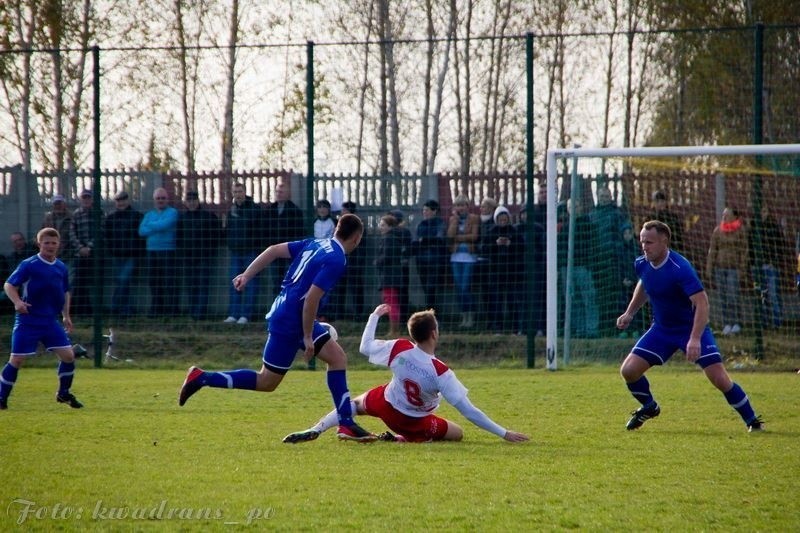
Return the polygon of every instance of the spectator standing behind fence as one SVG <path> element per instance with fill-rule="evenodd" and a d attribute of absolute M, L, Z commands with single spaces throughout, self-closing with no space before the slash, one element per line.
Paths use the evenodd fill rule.
<path fill-rule="evenodd" d="M 435 200 L 428 200 L 422 207 L 422 219 L 416 229 L 416 237 L 412 242 L 412 255 L 415 259 L 417 271 L 425 298 L 425 309 L 438 309 L 439 290 L 444 285 L 446 261 L 446 231 L 444 221 L 439 215 L 441 205 Z"/>
<path fill-rule="evenodd" d="M 458 325 L 459 328 L 472 328 L 474 324 L 475 301 L 472 291 L 472 277 L 477 259 L 476 253 L 480 232 L 480 219 L 478 215 L 469 213 L 469 199 L 464 195 L 458 195 L 454 202 L 453 211 L 448 223 L 447 236 L 451 251 L 450 260 L 452 271 L 461 317 L 461 321 Z"/>
<path fill-rule="evenodd" d="M 671 210 L 666 193 L 661 190 L 657 190 L 653 195 L 653 209 L 649 216 L 649 220 L 658 220 L 667 224 L 670 228 L 672 237 L 670 243 L 670 249 L 679 253 L 684 253 L 683 244 L 683 234 L 684 224 L 682 216 Z"/>
<path fill-rule="evenodd" d="M 139 227 L 139 235 L 146 239 L 147 267 L 147 274 L 151 296 L 149 317 L 161 317 L 174 314 L 177 310 L 175 307 L 176 299 L 173 292 L 177 286 L 177 235 L 178 211 L 173 207 L 169 205 L 169 197 L 165 188 L 158 188 L 153 192 L 154 208 L 145 214 Z"/>
<path fill-rule="evenodd" d="M 750 256 L 753 280 L 761 282 L 759 287 L 762 305 L 762 326 L 767 327 L 780 328 L 783 320 L 783 309 L 780 291 L 781 281 L 781 268 L 790 260 L 791 254 L 782 227 L 771 214 L 767 206 L 762 206 L 760 223 L 761 233 L 761 264 L 756 264 L 756 247 L 754 241 L 755 231 L 748 231 Z"/>
<path fill-rule="evenodd" d="M 336 217 L 332 216 L 331 211 L 331 203 L 326 199 L 321 199 L 316 202 L 315 207 L 317 216 L 313 224 L 313 234 L 315 239 L 329 239 L 333 237 L 337 221 Z M 331 305 L 331 301 L 337 297 L 336 287 L 326 293 L 319 306 L 319 311 L 318 320 L 325 322 L 333 319 Z"/>
<path fill-rule="evenodd" d="M 12 273 L 22 261 L 38 253 L 38 248 L 33 244 L 28 242 L 24 234 L 17 231 L 18 232 L 11 232 L 10 239 L 12 246 L 12 252 L 7 256 L 9 269 Z"/>
<path fill-rule="evenodd" d="M 490 197 L 483 198 L 479 207 L 480 224 L 479 239 L 477 245 L 477 261 L 474 274 L 475 283 L 473 284 L 477 297 L 477 301 L 479 308 L 477 317 L 488 317 L 492 305 L 494 284 L 491 278 L 492 268 L 490 264 L 490 254 L 488 248 L 491 230 L 494 226 L 494 213 L 498 205 L 497 201 Z"/>
<path fill-rule="evenodd" d="M 308 236 L 303 212 L 291 199 L 291 193 L 290 184 L 282 180 L 277 182 L 275 190 L 275 201 L 267 205 L 264 212 L 266 231 L 268 238 L 267 246 L 284 242 L 300 240 Z M 281 291 L 281 283 L 290 263 L 288 259 L 278 258 L 269 267 L 273 288 L 273 299 Z"/>
<path fill-rule="evenodd" d="M 404 212 L 398 209 L 393 209 L 388 213 L 396 218 L 398 223 L 397 230 L 402 240 L 403 247 L 401 256 L 402 278 L 402 284 L 400 290 L 400 309 L 401 321 L 404 322 L 410 314 L 410 296 L 409 292 L 410 280 L 410 266 L 411 244 L 413 237 L 407 223 L 408 222 Z"/>
<path fill-rule="evenodd" d="M 642 255 L 641 245 L 633 232 L 633 225 L 627 222 L 621 226 L 620 231 L 622 238 L 618 253 L 618 269 L 619 291 L 618 308 L 624 309 L 632 298 L 638 279 L 635 268 L 635 260 Z M 646 329 L 644 311 L 632 319 L 628 329 L 621 330 L 618 338 L 625 338 L 629 336 L 633 338 L 638 338 L 639 334 Z"/>
<path fill-rule="evenodd" d="M 530 293 L 530 305 L 523 308 L 522 315 L 522 332 L 528 330 L 525 326 L 529 315 L 532 319 L 535 336 L 543 336 L 546 328 L 546 234 L 544 226 L 535 221 L 531 221 L 532 229 L 532 238 L 528 234 L 528 221 L 527 209 L 523 207 L 519 215 L 519 221 L 516 226 L 517 232 L 522 239 L 526 250 L 532 247 L 532 262 L 530 266 L 533 268 L 533 286 Z M 526 269 L 523 268 L 520 276 L 527 276 Z M 525 256 L 524 265 L 528 264 L 527 251 Z"/>
<path fill-rule="evenodd" d="M 226 218 L 226 234 L 230 257 L 229 262 L 229 279 L 232 279 L 246 269 L 262 250 L 263 212 L 254 202 L 252 198 L 246 195 L 244 185 L 240 183 L 234 183 L 232 187 L 233 201 Z M 228 315 L 224 322 L 231 323 L 245 324 L 251 319 L 259 289 L 259 277 L 255 276 L 240 292 L 229 284 L 229 304 Z"/>
<path fill-rule="evenodd" d="M 489 298 L 490 305 L 488 310 L 489 328 L 494 333 L 502 333 L 508 331 L 519 334 L 522 330 L 521 312 L 524 302 L 523 298 L 525 285 L 524 268 L 524 241 L 512 224 L 510 214 L 506 206 L 497 206 L 494 215 L 494 225 L 489 232 L 484 246 L 488 256 L 490 279 L 492 283 Z"/>
<path fill-rule="evenodd" d="M 337 219 L 331 215 L 331 205 L 329 201 L 325 199 L 321 199 L 316 202 L 316 213 L 317 215 L 313 225 L 313 234 L 315 239 L 327 239 L 332 238 L 336 227 Z"/>
<path fill-rule="evenodd" d="M 6 315 L 14 312 L 14 307 L 5 292 L 0 292 L 0 315 Z M 11 272 L 6 256 L 0 254 L 0 281 L 5 281 Z"/>
<path fill-rule="evenodd" d="M 738 213 L 734 208 L 726 207 L 723 211 L 721 223 L 713 230 L 706 265 L 706 274 L 713 277 L 720 300 L 723 326 L 723 335 L 738 334 L 741 330 L 739 300 L 740 284 L 747 272 L 747 264 L 749 255 L 748 246 L 748 240 L 746 228 Z"/>
<path fill-rule="evenodd" d="M 197 191 L 187 191 L 184 202 L 186 210 L 179 215 L 177 230 L 178 257 L 182 265 L 182 275 L 185 299 L 189 315 L 195 320 L 207 320 L 209 295 L 211 290 L 210 283 L 217 261 L 218 253 L 222 240 L 222 229 L 218 216 L 202 207 Z"/>
<path fill-rule="evenodd" d="M 80 194 L 80 205 L 73 213 L 70 233 L 71 239 L 71 245 L 74 252 L 72 294 L 71 307 L 73 316 L 88 316 L 92 314 L 92 298 L 91 289 L 93 285 L 93 254 L 97 242 L 98 232 L 93 223 L 92 217 L 93 203 L 93 194 L 91 190 L 85 189 Z M 101 225 L 105 216 L 101 212 Z"/>
<path fill-rule="evenodd" d="M 617 314 L 619 310 L 617 305 L 618 285 L 618 267 L 617 256 L 621 243 L 620 227 L 625 223 L 629 222 L 629 218 L 616 203 L 613 199 L 611 191 L 605 185 L 597 188 L 597 206 L 589 213 L 589 218 L 594 227 L 593 235 L 595 240 L 589 243 L 593 260 L 592 268 L 596 287 L 600 300 L 605 304 L 598 306 L 600 329 L 603 334 L 614 334 Z"/>
<path fill-rule="evenodd" d="M 595 260 L 594 246 L 597 242 L 595 227 L 580 201 L 568 200 L 567 207 L 558 236 L 558 256 L 561 282 L 566 303 L 571 306 L 571 333 L 578 338 L 595 338 L 599 336 L 599 316 L 596 285 L 592 270 Z M 573 248 L 574 249 L 571 286 L 571 294 L 566 294 L 569 224 L 569 211 L 575 209 L 575 224 Z"/>
<path fill-rule="evenodd" d="M 57 194 L 52 197 L 52 210 L 46 213 L 41 224 L 41 228 L 50 227 L 58 230 L 60 237 L 60 246 L 57 257 L 69 267 L 73 255 L 72 251 L 70 234 L 72 223 L 72 214 L 68 211 L 66 200 L 63 195 Z"/>
<path fill-rule="evenodd" d="M 132 283 L 141 259 L 144 254 L 144 241 L 138 233 L 140 224 L 143 217 L 142 213 L 132 208 L 129 193 L 125 191 L 120 191 L 114 197 L 115 209 L 106 216 L 104 224 L 104 239 L 105 250 L 111 258 L 112 274 L 114 278 L 114 284 L 111 301 L 111 310 L 112 314 L 123 318 L 131 316 L 134 312 L 131 290 Z"/>
<path fill-rule="evenodd" d="M 399 327 L 401 316 L 401 301 L 400 296 L 404 281 L 403 277 L 402 260 L 405 241 L 404 235 L 398 226 L 398 221 L 393 215 L 388 214 L 381 217 L 378 226 L 380 237 L 378 244 L 374 263 L 377 269 L 379 280 L 379 288 L 383 302 L 389 306 L 390 336 L 395 336 L 399 334 Z"/>
<path fill-rule="evenodd" d="M 362 316 L 365 311 L 365 287 L 367 260 L 366 231 L 359 246 L 347 256 L 347 268 L 333 292 L 335 304 L 333 313 L 336 318 L 348 318 L 354 320 L 362 320 Z M 342 204 L 342 215 L 351 214 L 357 216 L 358 205 L 352 201 L 347 201 Z M 347 296 L 351 297 L 352 308 L 348 309 L 347 304 Z"/>

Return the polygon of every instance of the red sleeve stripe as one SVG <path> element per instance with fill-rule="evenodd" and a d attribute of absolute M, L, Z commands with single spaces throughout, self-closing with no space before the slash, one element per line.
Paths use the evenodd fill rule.
<path fill-rule="evenodd" d="M 442 375 L 449 370 L 448 366 L 439 360 L 435 358 L 432 359 L 433 365 L 437 373 L 437 377 Z"/>
<path fill-rule="evenodd" d="M 391 351 L 388 364 L 391 365 L 394 359 L 399 353 L 412 349 L 415 346 L 412 342 L 406 339 L 398 339 L 394 344 Z"/>

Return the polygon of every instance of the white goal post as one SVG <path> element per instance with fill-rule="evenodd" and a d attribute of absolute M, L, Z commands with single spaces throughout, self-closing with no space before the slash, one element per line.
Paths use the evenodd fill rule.
<path fill-rule="evenodd" d="M 762 145 L 688 146 L 613 148 L 561 148 L 548 150 L 546 158 L 547 172 L 547 224 L 546 255 L 547 259 L 546 276 L 547 291 L 546 298 L 546 364 L 548 371 L 557 369 L 558 266 L 557 261 L 557 241 L 556 226 L 558 194 L 557 181 L 557 160 L 566 158 L 663 157 L 724 156 L 746 155 L 747 156 L 800 154 L 800 144 L 766 144 Z"/>

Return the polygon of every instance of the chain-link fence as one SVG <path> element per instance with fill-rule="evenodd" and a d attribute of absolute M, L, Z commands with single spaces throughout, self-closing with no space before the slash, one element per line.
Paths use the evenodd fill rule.
<path fill-rule="evenodd" d="M 540 239 L 520 213 L 537 209 L 546 149 L 578 143 L 588 146 L 773 143 L 796 140 L 800 54 L 785 53 L 797 46 L 798 26 L 760 26 L 714 30 L 496 35 L 492 37 L 237 46 L 235 64 L 226 46 L 126 47 L 99 49 L 99 114 L 90 90 L 91 50 L 38 50 L 2 53 L 6 87 L 0 120 L 8 134 L 0 138 L 0 155 L 7 166 L 0 175 L 1 228 L 8 234 L 19 230 L 30 242 L 47 215 L 61 202 L 74 221 L 64 225 L 71 233 L 63 258 L 72 263 L 74 291 L 95 294 L 100 322 L 137 316 L 146 330 L 148 317 L 180 327 L 194 318 L 210 323 L 231 319 L 259 320 L 274 295 L 281 272 L 268 272 L 244 312 L 231 310 L 230 277 L 247 259 L 281 236 L 312 235 L 319 200 L 330 200 L 335 215 L 344 202 L 353 202 L 369 229 L 360 265 L 331 299 L 325 317 L 363 320 L 371 306 L 380 301 L 381 273 L 375 264 L 381 239 L 377 221 L 391 209 L 400 209 L 412 237 L 402 261 L 406 312 L 435 303 L 447 328 L 472 332 L 538 333 L 541 257 L 537 247 Z M 636 168 L 636 162 L 600 161 L 578 170 L 587 176 L 587 210 L 600 203 L 597 185 L 609 184 L 613 203 L 635 229 L 652 207 L 655 189 L 663 190 L 683 219 L 687 254 L 698 265 L 707 257 L 710 236 L 719 221 L 718 196 L 711 193 L 714 174 L 698 173 L 695 161 L 662 169 Z M 174 272 L 159 286 L 147 269 L 147 238 L 131 233 L 131 257 L 120 256 L 110 235 L 119 192 L 142 216 L 153 208 L 153 196 L 161 186 L 176 210 Z M 492 245 L 495 210 L 483 212 L 485 223 L 467 253 L 475 264 L 468 286 L 452 266 L 454 237 L 446 235 L 458 196 L 466 196 L 470 214 L 478 215 L 485 198 L 509 209 L 509 226 L 525 225 L 512 255 Z M 793 178 L 781 176 L 774 188 L 775 214 L 785 241 L 779 284 L 786 301 L 786 325 L 796 320 L 790 296 L 794 236 L 798 230 Z M 442 231 L 433 285 L 441 288 L 430 301 L 416 258 L 424 202 L 438 200 Z M 248 250 L 238 249 L 230 216 L 237 182 L 256 207 Z M 617 288 L 599 294 L 598 336 L 617 337 L 609 322 L 621 306 Z M 272 214 L 279 182 L 301 213 L 296 234 Z M 101 279 L 79 268 L 80 231 L 97 239 Z M 103 212 L 100 227 L 73 227 L 84 188 Z M 728 189 L 745 216 L 756 216 L 743 179 L 727 171 Z M 201 209 L 216 217 L 203 232 L 193 227 L 189 193 L 196 193 Z M 63 67 L 61 100 L 53 97 L 51 73 L 55 61 Z M 153 292 L 169 288 L 169 311 L 152 309 Z M 129 304 L 122 312 L 114 302 L 117 286 L 130 283 Z M 91 168 L 96 154 L 105 170 L 34 171 L 30 168 Z M 564 165 L 560 200 L 569 199 L 569 167 Z M 605 284 L 617 283 L 610 272 L 594 273 Z M 796 171 L 797 161 L 785 161 L 775 170 Z M 30 73 L 30 99 L 19 91 Z M 99 132 L 100 153 L 93 153 L 94 133 Z M 598 250 L 609 249 L 601 238 Z"/>

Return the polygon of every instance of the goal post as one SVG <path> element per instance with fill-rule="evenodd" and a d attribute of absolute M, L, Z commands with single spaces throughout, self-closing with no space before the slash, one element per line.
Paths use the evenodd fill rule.
<path fill-rule="evenodd" d="M 684 157 L 757 156 L 800 155 L 800 144 L 762 144 L 764 145 L 684 146 L 616 148 L 561 148 L 548 150 L 546 160 L 547 189 L 546 276 L 546 367 L 550 370 L 557 370 L 559 315 L 559 302 L 558 241 L 557 236 L 559 187 L 557 164 L 560 159 L 572 159 L 576 162 L 582 158 L 633 158 Z"/>

